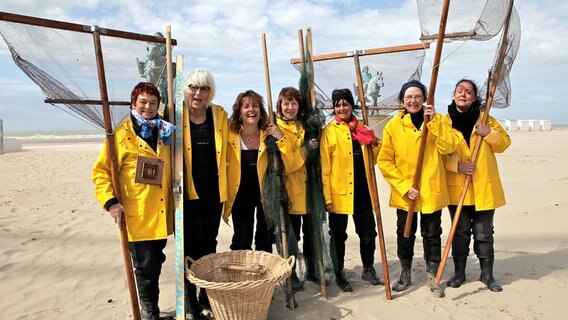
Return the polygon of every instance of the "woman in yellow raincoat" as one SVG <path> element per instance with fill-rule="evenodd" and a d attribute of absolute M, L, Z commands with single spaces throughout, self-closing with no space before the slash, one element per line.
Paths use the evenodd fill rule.
<path fill-rule="evenodd" d="M 163 253 L 167 240 L 173 229 L 173 214 L 171 205 L 170 144 L 174 126 L 161 119 L 158 113 L 160 98 L 159 90 L 152 83 L 142 82 L 136 85 L 131 94 L 131 113 L 116 129 L 114 135 L 121 200 L 113 190 L 108 149 L 108 141 L 106 141 L 92 170 L 92 179 L 95 185 L 95 195 L 97 199 L 118 224 L 123 213 L 126 220 L 129 245 L 135 271 L 136 281 L 143 319 L 158 319 L 159 315 L 158 299 L 159 295 L 158 283 L 162 265 L 166 258 Z M 155 161 L 163 165 L 155 170 L 137 172 L 137 168 L 146 163 L 149 168 Z"/>
<path fill-rule="evenodd" d="M 360 240 L 360 254 L 363 266 L 362 278 L 374 285 L 385 284 L 378 277 L 373 266 L 377 235 L 371 196 L 371 189 L 369 176 L 375 172 L 369 172 L 367 149 L 365 145 L 372 144 L 373 159 L 375 159 L 380 147 L 380 141 L 374 135 L 373 131 L 359 123 L 353 112 L 355 106 L 353 97 L 349 89 L 337 89 L 332 92 L 332 101 L 334 109 L 334 118 L 323 130 L 320 143 L 323 191 L 326 207 L 329 217 L 330 230 L 335 242 L 338 263 L 336 271 L 336 284 L 345 292 L 353 291 L 351 283 L 345 278 L 344 270 L 345 242 L 348 236 L 346 232 L 349 214 L 353 217 L 355 228 Z"/>
<path fill-rule="evenodd" d="M 420 212 L 420 226 L 423 243 L 427 274 L 427 285 L 435 297 L 444 297 L 443 291 L 435 281 L 435 277 L 441 258 L 441 210 L 449 203 L 443 159 L 443 155 L 454 152 L 456 148 L 456 142 L 450 126 L 442 121 L 442 116 L 435 112 L 433 105 L 422 106 L 426 95 L 426 87 L 418 81 L 413 80 L 404 84 L 400 90 L 398 98 L 405 108 L 391 119 L 384 128 L 382 146 L 377 159 L 378 165 L 384 177 L 391 186 L 390 206 L 397 209 L 397 255 L 400 261 L 402 269 L 399 280 L 394 283 L 392 287 L 393 291 L 404 291 L 411 283 L 411 268 L 414 252 L 415 235 L 417 228 L 417 216 L 416 212 Z M 420 187 L 416 188 L 412 186 L 417 162 L 425 115 L 431 119 L 427 124 L 429 132 L 426 142 Z M 413 217 L 410 237 L 406 239 L 403 235 L 410 200 L 416 200 L 415 213 L 410 213 Z"/>
<path fill-rule="evenodd" d="M 272 253 L 272 245 L 274 241 L 272 230 L 267 226 L 261 199 L 261 191 L 268 164 L 268 152 L 264 141 L 268 134 L 281 135 L 277 126 L 268 124 L 268 115 L 265 109 L 262 96 L 252 90 L 247 90 L 237 96 L 230 119 L 230 129 L 228 141 L 227 171 L 228 183 L 228 197 L 224 210 L 223 219 L 228 223 L 230 216 L 232 219 L 234 232 L 230 248 L 234 250 L 251 250 L 254 238 L 255 249 Z"/>
<path fill-rule="evenodd" d="M 299 242 L 301 238 L 301 232 L 303 232 L 303 251 L 307 266 L 307 280 L 316 281 L 314 264 L 311 258 L 313 254 L 312 245 L 313 247 L 309 226 L 310 221 L 308 216 L 306 216 L 307 210 L 306 204 L 307 190 L 306 153 L 304 149 L 304 141 L 305 129 L 300 120 L 307 107 L 301 96 L 300 92 L 296 88 L 290 87 L 286 87 L 280 90 L 277 102 L 277 124 L 283 134 L 282 137 L 277 136 L 276 139 L 286 139 L 288 147 L 281 147 L 283 143 L 278 144 L 284 165 L 285 173 L 285 184 L 290 203 L 289 215 L 293 228 L 296 239 Z M 292 283 L 295 291 L 303 290 L 303 284 L 301 283 L 295 271 L 292 275 Z M 314 138 L 309 141 L 309 147 L 314 150 L 318 149 L 319 144 L 318 140 Z"/>
<path fill-rule="evenodd" d="M 511 139 L 496 119 L 489 115 L 486 126 L 479 124 L 483 114 L 476 84 L 472 80 L 462 79 L 456 84 L 453 101 L 448 107 L 448 113 L 442 120 L 452 126 L 459 142 L 456 152 L 446 157 L 447 181 L 450 198 L 449 210 L 453 220 L 460 197 L 461 191 L 467 175 L 472 176 L 472 181 L 468 187 L 452 244 L 452 253 L 455 270 L 455 274 L 448 282 L 448 287 L 458 288 L 466 281 L 465 271 L 470 242 L 473 234 L 474 243 L 473 248 L 480 262 L 481 272 L 480 280 L 493 292 L 499 292 L 503 289 L 493 276 L 494 252 L 494 228 L 493 221 L 495 209 L 505 204 L 505 198 L 499 174 L 495 153 L 502 153 L 511 145 Z M 470 163 L 473 149 L 477 139 L 482 139 L 475 163 Z"/>
<path fill-rule="evenodd" d="M 209 71 L 198 68 L 191 73 L 186 82 L 185 94 L 188 102 L 183 113 L 184 187 L 184 254 L 195 260 L 212 253 L 216 252 L 217 240 L 223 205 L 227 198 L 226 156 L 227 152 L 228 125 L 227 114 L 223 107 L 212 103 L 216 90 L 215 82 L 213 76 Z M 204 306 L 209 307 L 209 302 L 205 290 L 199 290 L 199 300 L 197 300 L 197 287 L 186 280 L 186 286 L 188 293 L 188 298 L 194 314 L 199 314 Z"/>

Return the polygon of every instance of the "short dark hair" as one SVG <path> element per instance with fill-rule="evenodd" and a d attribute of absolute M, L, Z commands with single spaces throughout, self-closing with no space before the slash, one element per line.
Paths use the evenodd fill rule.
<path fill-rule="evenodd" d="M 265 130 L 267 126 L 269 121 L 267 112 L 264 107 L 264 101 L 262 96 L 256 92 L 252 90 L 248 90 L 241 93 L 237 96 L 232 108 L 232 113 L 229 122 L 230 130 L 237 133 L 239 132 L 242 124 L 242 120 L 240 117 L 240 112 L 242 105 L 244 97 L 250 97 L 255 100 L 259 104 L 260 110 L 260 117 L 258 125 L 259 129 Z"/>
<path fill-rule="evenodd" d="M 156 96 L 158 100 L 158 104 L 160 103 L 161 99 L 160 93 L 158 88 L 153 84 L 149 82 L 139 82 L 133 89 L 131 93 L 131 108 L 136 102 L 137 98 L 140 94 L 144 93 Z"/>
<path fill-rule="evenodd" d="M 476 84 L 473 80 L 467 79 L 464 78 L 464 79 L 459 80 L 456 84 L 454 88 L 454 95 L 456 90 L 459 85 L 460 84 L 465 82 L 470 84 L 472 87 L 474 91 L 474 93 L 477 99 L 479 99 L 478 94 L 478 88 Z"/>

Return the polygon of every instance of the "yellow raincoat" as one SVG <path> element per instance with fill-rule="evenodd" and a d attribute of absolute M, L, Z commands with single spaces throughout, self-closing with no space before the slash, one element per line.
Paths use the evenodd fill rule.
<path fill-rule="evenodd" d="M 227 192 L 228 196 L 224 207 L 223 218 L 226 223 L 229 223 L 229 218 L 231 214 L 232 208 L 238 192 L 241 178 L 241 147 L 240 134 L 230 130 L 228 136 L 227 169 Z M 260 130 L 260 143 L 258 151 L 257 171 L 261 193 L 264 179 L 268 164 L 268 153 L 264 141 L 267 135 L 265 130 Z"/>
<path fill-rule="evenodd" d="M 378 166 L 386 180 L 391 185 L 390 207 L 396 208 L 408 211 L 409 203 L 408 192 L 412 186 L 417 162 L 422 131 L 416 129 L 411 120 L 410 114 L 403 110 L 390 120 L 384 128 L 382 146 L 377 159 Z M 446 183 L 446 175 L 442 155 L 451 153 L 455 151 L 457 142 L 451 128 L 447 123 L 443 123 L 441 114 L 437 114 L 427 124 L 429 132 L 426 142 L 419 193 L 414 212 L 432 213 L 448 205 L 449 199 Z"/>
<path fill-rule="evenodd" d="M 227 201 L 227 173 L 226 169 L 227 159 L 227 139 L 229 130 L 228 125 L 227 113 L 221 106 L 215 105 L 207 106 L 212 109 L 214 129 L 214 134 L 218 174 L 219 196 L 221 202 Z M 183 132 L 184 161 L 186 173 L 191 173 L 192 169 L 191 137 L 189 123 L 189 112 L 186 106 L 183 113 L 183 121 L 184 125 Z M 191 174 L 184 174 L 185 186 L 185 199 L 194 200 L 199 198 L 193 182 L 193 178 Z"/>
<path fill-rule="evenodd" d="M 320 145 L 320 151 L 322 174 L 323 193 L 326 205 L 332 203 L 336 212 L 342 214 L 353 214 L 354 208 L 354 167 L 352 151 L 352 140 L 350 131 L 346 123 L 333 120 L 323 129 Z M 362 149 L 368 186 L 370 195 L 372 195 L 370 174 L 374 174 L 374 172 L 370 172 L 366 147 L 361 145 Z M 381 146 L 373 147 L 373 158 L 375 160 Z M 376 204 L 372 196 L 370 197 L 374 208 Z"/>
<path fill-rule="evenodd" d="M 489 115 L 487 125 L 491 127 L 491 131 L 482 141 L 477 155 L 476 168 L 472 176 L 472 181 L 469 185 L 464 201 L 464 205 L 475 205 L 477 211 L 491 210 L 502 206 L 506 203 L 503 189 L 499 173 L 496 159 L 494 154 L 504 152 L 511 144 L 511 138 L 497 121 Z M 463 163 L 470 162 L 472 154 L 476 141 L 479 137 L 473 130 L 469 148 L 462 134 L 458 130 L 453 129 L 456 136 L 459 142 L 455 152 L 446 156 L 447 179 L 447 183 L 450 200 L 450 204 L 457 205 L 461 194 L 461 190 L 467 176 L 462 173 L 458 173 L 458 161 Z M 446 115 L 442 120 L 451 127 L 452 121 L 449 115 Z M 483 112 L 479 115 L 478 124 L 483 115 Z"/>
<path fill-rule="evenodd" d="M 307 210 L 306 207 L 306 169 L 305 165 L 306 155 L 303 147 L 305 130 L 300 123 L 297 127 L 295 121 L 287 121 L 277 118 L 277 124 L 284 135 L 284 138 L 277 142 L 281 154 L 285 169 L 285 185 L 291 203 L 290 214 L 305 214 Z M 282 143 L 283 140 L 287 140 L 287 144 Z"/>
<path fill-rule="evenodd" d="M 135 133 L 130 115 L 117 128 L 114 134 L 117 163 L 120 185 L 121 203 L 124 207 L 129 242 L 165 239 L 173 232 L 173 217 L 171 197 L 170 145 L 165 145 L 158 139 L 157 152 Z M 95 196 L 103 207 L 111 198 L 117 198 L 113 191 L 107 142 L 106 140 L 92 171 L 92 179 L 95 185 Z M 158 158 L 164 160 L 163 172 L 161 185 L 155 185 L 135 182 L 136 164 L 138 155 L 153 158 Z"/>

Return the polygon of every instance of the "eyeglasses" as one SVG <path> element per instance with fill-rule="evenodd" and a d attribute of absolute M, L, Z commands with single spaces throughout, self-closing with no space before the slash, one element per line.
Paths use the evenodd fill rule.
<path fill-rule="evenodd" d="M 211 88 L 208 86 L 198 86 L 191 84 L 187 87 L 189 87 L 189 89 L 192 93 L 196 93 L 198 90 L 202 92 L 203 93 L 207 93 L 209 92 Z"/>
<path fill-rule="evenodd" d="M 404 100 L 408 101 L 413 100 L 421 100 L 425 97 L 422 95 L 406 95 L 405 97 L 404 95 Z"/>

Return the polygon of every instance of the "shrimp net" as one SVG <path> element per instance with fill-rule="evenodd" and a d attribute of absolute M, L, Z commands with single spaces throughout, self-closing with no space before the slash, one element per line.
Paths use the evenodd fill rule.
<path fill-rule="evenodd" d="M 505 108 L 510 105 L 511 89 L 509 75 L 520 45 L 521 26 L 519 17 L 512 0 L 452 0 L 450 3 L 444 38 L 445 42 L 474 40 L 483 41 L 491 39 L 500 33 L 501 37 L 491 69 L 492 79 L 487 79 L 479 92 L 483 105 L 485 105 L 488 88 L 491 82 L 496 83 L 497 87 L 492 102 L 492 107 L 499 108 Z M 418 10 L 422 35 L 420 39 L 426 43 L 437 39 L 443 1 L 437 0 L 417 0 Z"/>
<path fill-rule="evenodd" d="M 408 51 L 375 54 L 371 53 L 374 49 L 356 51 L 359 55 L 364 97 L 370 115 L 384 115 L 392 112 L 392 108 L 398 108 L 399 104 L 396 98 L 401 85 L 410 80 L 420 80 L 427 46 L 426 45 L 419 49 Z M 326 109 L 332 109 L 331 93 L 334 89 L 347 88 L 351 90 L 355 99 L 355 104 L 360 105 L 361 98 L 358 93 L 357 76 L 353 54 L 347 52 L 344 59 L 320 60 L 314 59 L 313 66 L 314 82 L 318 108 Z M 301 66 L 298 62 L 294 67 L 301 71 Z"/>
<path fill-rule="evenodd" d="M 140 81 L 152 82 L 160 88 L 162 99 L 162 107 L 166 103 L 165 70 L 166 61 L 165 38 L 159 34 L 152 36 L 107 29 L 97 27 L 17 15 L 0 12 L 0 35 L 6 44 L 14 62 L 32 81 L 38 85 L 46 97 L 45 102 L 49 103 L 97 128 L 104 128 L 104 123 L 94 38 L 95 29 L 100 33 L 100 38 L 112 124 L 114 129 L 130 112 L 130 94 L 133 87 Z"/>

